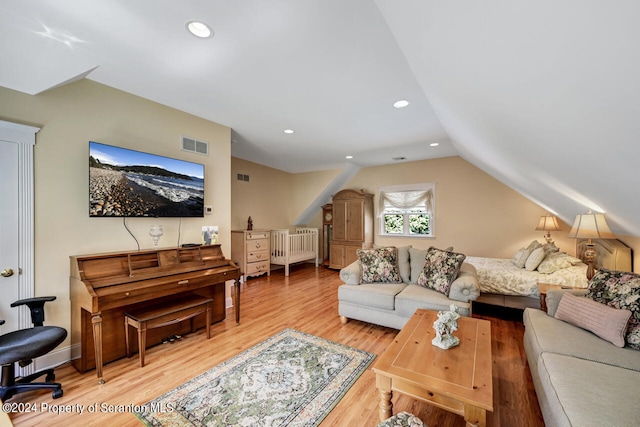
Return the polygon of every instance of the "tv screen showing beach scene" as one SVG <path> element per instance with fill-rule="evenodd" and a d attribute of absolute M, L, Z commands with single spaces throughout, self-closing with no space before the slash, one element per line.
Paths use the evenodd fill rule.
<path fill-rule="evenodd" d="M 204 217 L 204 165 L 90 141 L 89 146 L 89 193 L 91 217 Z"/>

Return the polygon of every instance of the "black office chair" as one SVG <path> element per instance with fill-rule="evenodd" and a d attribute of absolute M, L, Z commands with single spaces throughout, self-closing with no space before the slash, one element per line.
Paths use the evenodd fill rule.
<path fill-rule="evenodd" d="M 29 329 L 24 329 L 8 333 L 0 336 L 0 361 L 2 376 L 0 391 L 0 399 L 4 401 L 18 393 L 40 389 L 51 389 L 54 400 L 64 395 L 60 383 L 54 383 L 55 375 L 52 368 L 19 378 L 15 378 L 15 362 L 19 363 L 21 367 L 29 365 L 33 359 L 46 354 L 63 342 L 67 335 L 67 331 L 63 328 L 54 326 L 43 326 L 44 318 L 44 303 L 53 300 L 57 297 L 50 297 L 39 297 L 20 300 L 12 303 L 11 307 L 27 305 L 31 312 L 31 316 L 34 327 Z M 37 378 L 46 374 L 46 382 L 31 382 Z M 0 320 L 0 324 L 4 324 L 5 320 Z"/>

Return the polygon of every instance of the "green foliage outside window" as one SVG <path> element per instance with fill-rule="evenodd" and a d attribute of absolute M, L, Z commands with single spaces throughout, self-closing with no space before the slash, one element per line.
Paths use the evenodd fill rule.
<path fill-rule="evenodd" d="M 392 234 L 402 234 L 404 226 L 404 216 L 401 214 L 384 214 L 385 229 L 385 233 Z"/>
<path fill-rule="evenodd" d="M 409 222 L 410 234 L 426 235 L 430 234 L 430 216 L 426 214 L 419 214 L 417 215 L 409 215 Z"/>
<path fill-rule="evenodd" d="M 408 217 L 409 221 L 409 235 L 430 235 L 430 216 L 427 214 L 407 214 L 398 213 L 394 214 L 384 214 L 384 228 L 386 234 L 404 234 L 404 227 L 405 217 Z"/>

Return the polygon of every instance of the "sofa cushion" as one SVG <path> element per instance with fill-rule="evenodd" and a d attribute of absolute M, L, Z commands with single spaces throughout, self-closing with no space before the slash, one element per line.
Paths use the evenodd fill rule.
<path fill-rule="evenodd" d="M 357 254 L 361 263 L 362 283 L 398 283 L 402 282 L 398 267 L 398 251 L 396 247 L 385 247 L 374 249 L 358 249 Z"/>
<path fill-rule="evenodd" d="M 555 314 L 556 318 L 562 320 L 591 332 L 603 339 L 608 341 L 618 347 L 624 347 L 625 343 L 625 337 L 627 326 L 631 314 L 630 310 L 616 309 L 584 297 L 579 297 L 567 292 L 561 299 Z"/>
<path fill-rule="evenodd" d="M 430 246 L 427 252 L 424 265 L 416 283 L 421 286 L 438 291 L 448 296 L 450 290 L 451 284 L 457 277 L 463 262 L 466 257 L 464 254 L 441 250 Z"/>
<path fill-rule="evenodd" d="M 426 249 L 411 248 L 409 249 L 410 259 L 410 284 L 416 284 L 425 262 L 427 251 Z"/>
<path fill-rule="evenodd" d="M 459 313 L 464 316 L 470 316 L 470 303 L 458 301 L 453 301 L 441 293 L 437 291 L 417 285 L 410 284 L 397 295 L 396 294 L 395 308 L 398 313 L 407 317 L 411 317 L 418 308 L 440 311 L 449 311 L 450 307 L 452 303 L 459 307 Z"/>
<path fill-rule="evenodd" d="M 640 274 L 602 269 L 600 269 L 591 279 L 586 297 L 614 308 L 631 310 L 631 315 L 626 336 L 626 342 L 629 347 L 640 351 Z"/>
<path fill-rule="evenodd" d="M 343 285 L 338 288 L 338 300 L 360 305 L 390 310 L 395 310 L 395 297 L 408 285 L 401 283 L 397 284 L 373 284 L 351 285 Z"/>
<path fill-rule="evenodd" d="M 605 364 L 623 367 L 631 370 L 640 371 L 640 358 L 637 351 L 627 348 L 616 348 L 606 341 L 589 332 L 555 318 L 540 310 L 525 308 L 523 317 L 525 329 L 525 348 L 529 348 L 534 355 L 534 363 L 541 354 L 547 352 L 562 354 L 575 357 L 588 359 Z"/>
<path fill-rule="evenodd" d="M 543 390 L 535 392 L 546 395 L 540 404 L 547 425 L 586 426 L 636 426 L 640 417 L 640 407 L 637 403 L 637 394 L 632 390 L 637 390 L 637 385 L 640 381 L 640 372 L 628 370 L 614 366 L 553 353 L 545 353 L 540 356 L 537 369 L 538 378 Z"/>

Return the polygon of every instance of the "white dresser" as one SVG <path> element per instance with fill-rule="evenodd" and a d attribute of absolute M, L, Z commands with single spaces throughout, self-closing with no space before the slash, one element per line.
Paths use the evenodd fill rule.
<path fill-rule="evenodd" d="M 240 268 L 242 273 L 246 279 L 252 276 L 259 276 L 265 273 L 270 276 L 270 230 L 232 230 L 231 253 L 231 258 Z"/>

